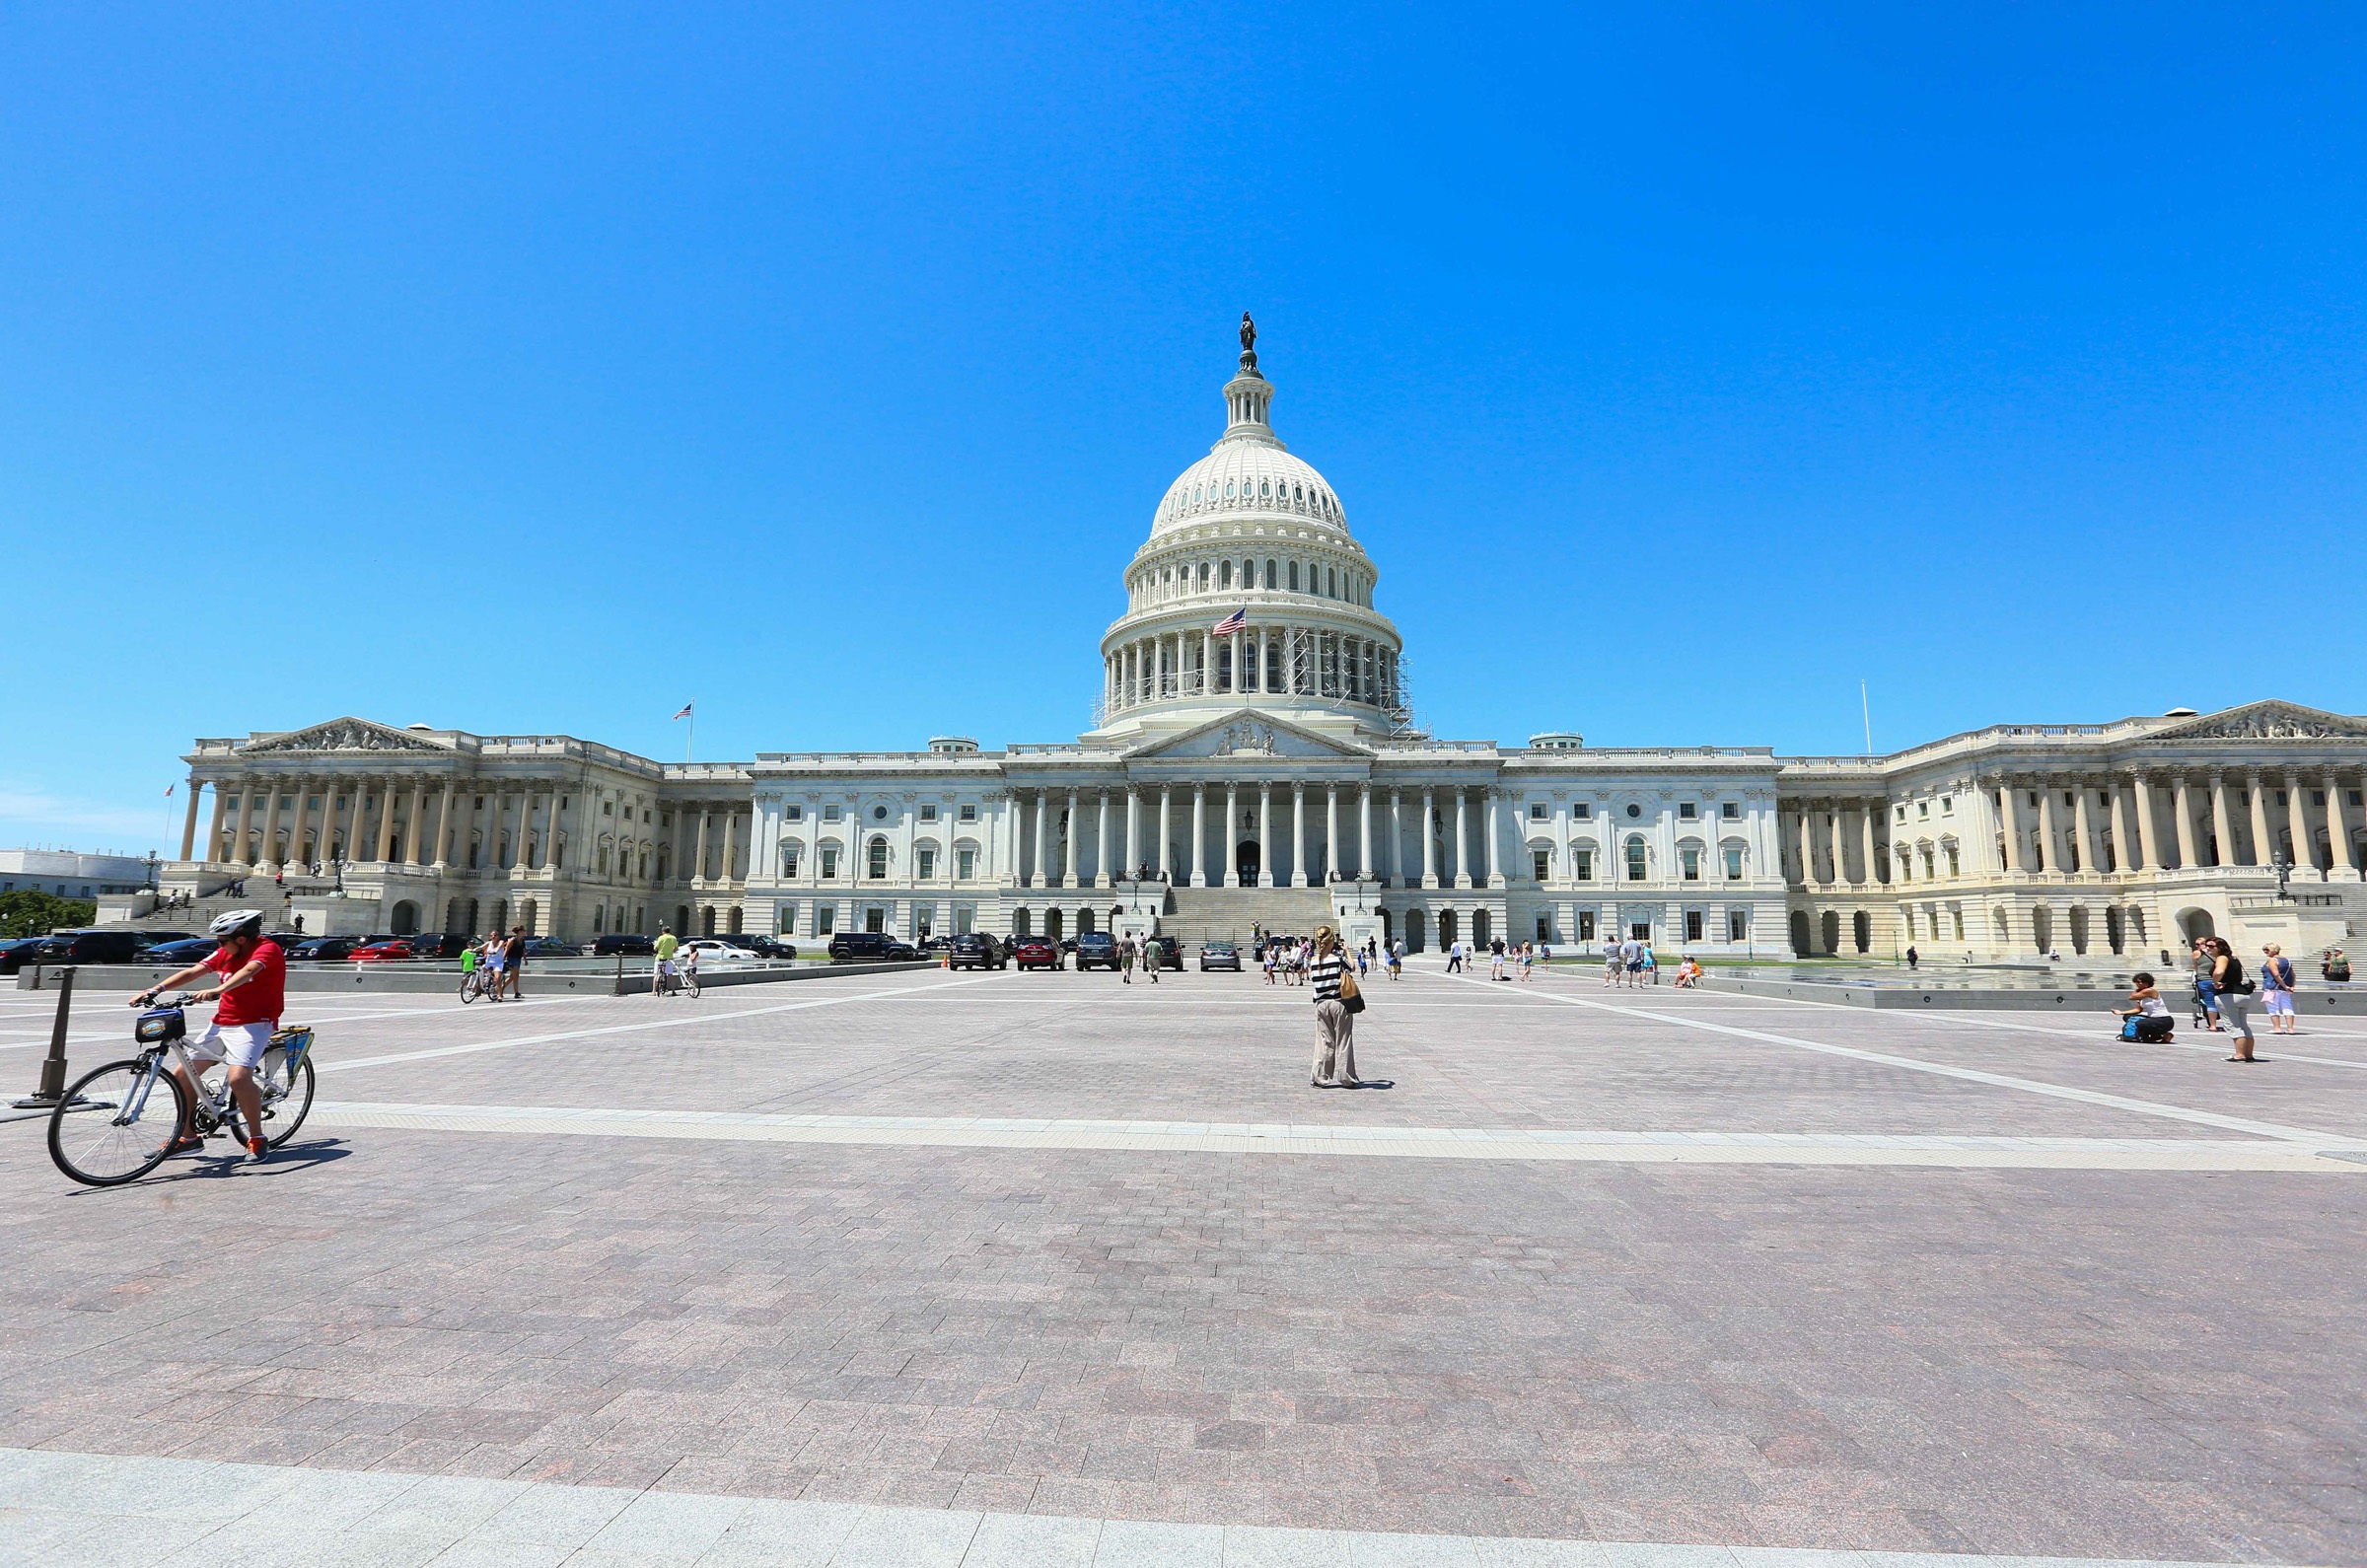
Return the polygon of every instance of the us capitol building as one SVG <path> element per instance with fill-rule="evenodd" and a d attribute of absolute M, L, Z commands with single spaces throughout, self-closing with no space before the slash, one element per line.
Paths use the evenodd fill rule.
<path fill-rule="evenodd" d="M 162 866 L 160 887 L 213 903 L 260 874 L 307 932 L 529 929 L 579 941 L 614 931 L 772 932 L 816 948 L 835 930 L 1070 934 L 1090 929 L 1247 938 L 1253 925 L 1303 932 L 1322 922 L 1425 949 L 1500 936 L 1565 945 L 1631 933 L 1706 955 L 1898 955 L 1912 943 L 1930 960 L 2123 954 L 2140 961 L 2203 932 L 2302 953 L 2344 940 L 2367 907 L 2367 721 L 2279 702 L 2081 725 L 1997 725 L 1881 756 L 1777 756 L 1763 747 L 1600 748 L 1571 733 L 1535 734 L 1525 746 L 1436 739 L 1411 723 L 1400 637 L 1333 486 L 1276 437 L 1247 317 L 1220 439 L 1169 486 L 1123 575 L 1124 610 L 1102 637 L 1098 727 L 1072 742 L 989 749 L 950 736 L 905 752 L 761 752 L 747 761 L 672 765 L 566 735 L 488 736 L 345 718 L 300 730 L 195 742 L 179 858 Z"/>

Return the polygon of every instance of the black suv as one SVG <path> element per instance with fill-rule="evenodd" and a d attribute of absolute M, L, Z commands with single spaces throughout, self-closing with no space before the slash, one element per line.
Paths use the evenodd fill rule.
<path fill-rule="evenodd" d="M 841 932 L 830 938 L 828 957 L 832 962 L 899 961 L 912 961 L 918 957 L 916 950 L 909 944 L 885 933 L 867 932 Z"/>
<path fill-rule="evenodd" d="M 616 955 L 632 957 L 646 957 L 654 954 L 654 939 L 647 935 L 632 933 L 609 933 L 596 938 L 593 949 L 594 955 L 603 957 Z"/>
<path fill-rule="evenodd" d="M 958 935 L 951 939 L 950 966 L 956 968 L 984 968 L 1003 969 L 1008 967 L 1009 958 L 1003 946 L 991 935 L 973 932 Z"/>
<path fill-rule="evenodd" d="M 1184 966 L 1181 939 L 1171 936 L 1153 936 L 1145 939 L 1144 946 L 1143 962 L 1146 968 L 1154 964 L 1163 969 L 1183 970 Z"/>
<path fill-rule="evenodd" d="M 1080 971 L 1096 966 L 1113 970 L 1119 968 L 1119 956 L 1116 941 L 1107 932 L 1084 932 L 1075 939 L 1075 966 Z"/>
<path fill-rule="evenodd" d="M 90 964 L 135 962 L 148 944 L 137 931 L 59 931 L 43 939 L 37 949 L 23 955 L 22 962 Z"/>
<path fill-rule="evenodd" d="M 335 962 L 349 959 L 354 951 L 362 945 L 359 939 L 345 936 L 328 936 L 307 939 L 286 950 L 287 960 L 298 962 Z"/>

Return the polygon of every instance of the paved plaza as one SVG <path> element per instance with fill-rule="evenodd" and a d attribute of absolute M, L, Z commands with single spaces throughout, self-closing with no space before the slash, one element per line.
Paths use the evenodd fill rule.
<path fill-rule="evenodd" d="M 1 1125 L 0 1561 L 37 1563 L 1523 1563 L 1614 1568 L 1899 1567 L 1919 1555 L 2367 1564 L 2367 1022 L 2329 1021 L 2236 1068 L 2211 1037 L 2123 1045 L 2102 1014 L 1901 1014 L 1713 993 L 1605 991 L 1590 970 L 1511 984 L 1443 976 L 1427 956 L 1360 1021 L 1358 1066 L 1389 1089 L 1313 1090 L 1308 993 L 1245 976 L 903 972 L 710 991 L 698 1001 L 600 998 L 462 1009 L 438 997 L 298 996 L 292 1016 L 320 1024 L 321 1102 L 301 1137 L 264 1168 L 193 1156 L 124 1190 L 79 1190 L 49 1166 L 36 1120 Z M 31 1088 L 52 999 L 0 992 L 0 1083 Z M 105 1060 L 126 1036 L 120 998 L 91 995 L 76 1010 L 76 1064 Z"/>

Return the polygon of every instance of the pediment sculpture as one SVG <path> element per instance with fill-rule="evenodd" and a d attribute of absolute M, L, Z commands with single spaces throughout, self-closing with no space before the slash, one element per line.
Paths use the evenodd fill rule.
<path fill-rule="evenodd" d="M 345 718 L 253 742 L 240 749 L 246 754 L 286 751 L 322 752 L 334 751 L 417 752 L 443 754 L 447 748 L 403 732 L 354 718 Z"/>

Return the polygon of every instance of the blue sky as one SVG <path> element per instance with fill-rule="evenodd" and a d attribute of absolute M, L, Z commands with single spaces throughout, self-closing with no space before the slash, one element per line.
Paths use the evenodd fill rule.
<path fill-rule="evenodd" d="M 9 7 L 0 24 L 0 531 L 7 552 L 0 841 L 149 848 L 188 740 L 355 714 L 497 733 L 557 730 L 674 757 L 694 696 L 700 755 L 1067 738 L 1086 726 L 1120 572 L 1168 480 L 1216 436 L 1239 312 L 1255 311 L 1280 433 L 1337 486 L 1402 630 L 1421 717 L 1453 737 L 1859 749 L 1862 677 L 1882 749 L 1995 721 L 2082 721 L 2275 695 L 2354 713 L 2367 708 L 2357 587 L 2367 575 L 2367 13 L 2344 7 L 1272 6 L 1152 7 Z"/>

